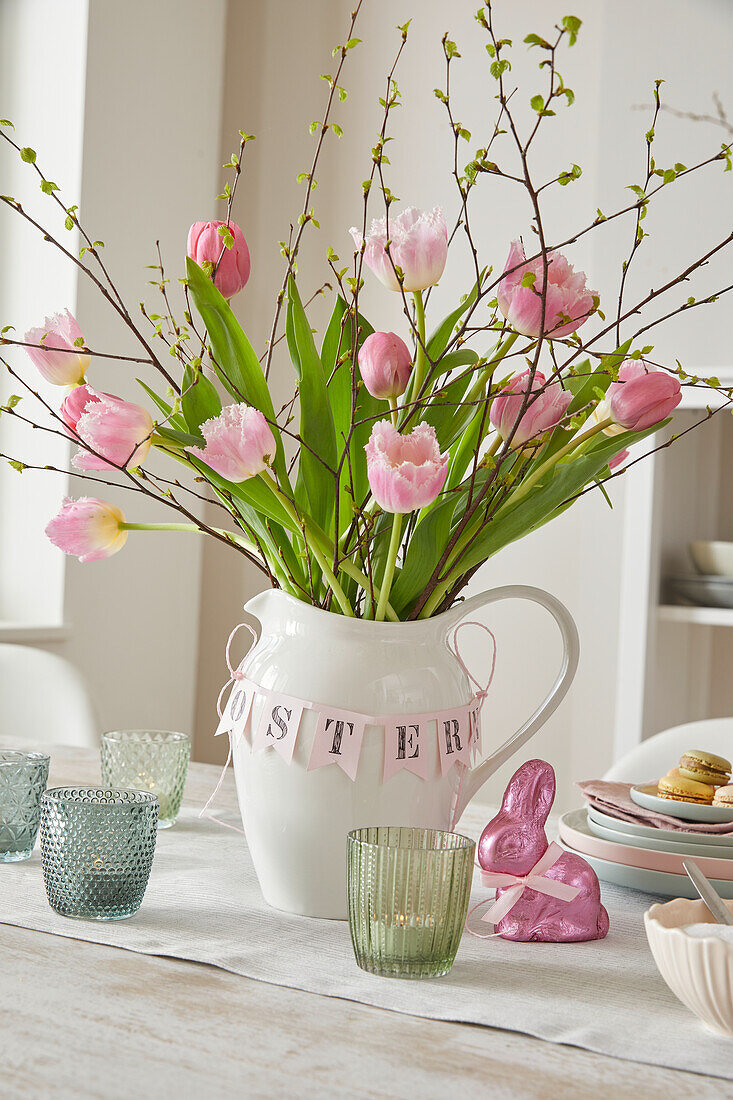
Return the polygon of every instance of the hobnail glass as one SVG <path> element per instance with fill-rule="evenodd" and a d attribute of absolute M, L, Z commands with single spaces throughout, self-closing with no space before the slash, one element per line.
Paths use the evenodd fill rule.
<path fill-rule="evenodd" d="M 139 909 L 149 878 L 157 836 L 158 798 L 149 792 L 91 787 L 62 787 L 46 790 L 41 803 L 41 846 L 44 882 L 50 906 L 61 915 L 78 919 L 115 920 L 131 916 Z"/>
<path fill-rule="evenodd" d="M 191 748 L 189 736 L 179 732 L 156 730 L 125 730 L 107 732 L 102 735 L 101 752 L 101 766 L 102 782 L 113 787 L 122 787 L 150 791 L 158 796 L 160 804 L 159 828 L 170 828 L 176 821 L 182 800 Z"/>
<path fill-rule="evenodd" d="M 364 970 L 383 976 L 410 978 L 437 977 L 447 973 L 452 967 L 466 920 L 469 902 L 475 845 L 469 838 L 453 832 L 422 828 L 380 826 L 356 829 L 347 835 L 347 882 L 350 931 L 357 963 Z"/>
<path fill-rule="evenodd" d="M 0 755 L 0 862 L 15 862 L 30 858 L 39 829 L 41 797 L 46 787 L 49 765 L 49 756 L 43 753 L 8 750 L 1 750 Z"/>

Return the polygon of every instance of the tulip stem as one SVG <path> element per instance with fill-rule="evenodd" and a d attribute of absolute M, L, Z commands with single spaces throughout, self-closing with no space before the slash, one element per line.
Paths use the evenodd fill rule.
<path fill-rule="evenodd" d="M 418 399 L 424 381 L 427 365 L 427 359 L 425 351 L 425 317 L 422 290 L 415 290 L 413 294 L 415 309 L 415 326 L 417 331 L 415 367 L 410 394 L 413 402 Z"/>
<path fill-rule="evenodd" d="M 390 397 L 388 398 L 390 406 L 392 423 L 394 427 L 397 427 L 398 421 L 398 414 L 397 399 L 394 395 L 390 395 Z"/>
<path fill-rule="evenodd" d="M 613 423 L 612 418 L 607 418 L 576 436 L 538 467 L 531 475 L 527 477 L 496 513 L 496 518 L 525 497 L 532 487 L 554 466 L 570 452 L 583 447 L 596 435 Z M 429 617 L 458 578 L 460 570 L 456 563 L 463 550 L 470 542 L 477 530 L 476 525 L 469 525 L 455 544 L 448 565 L 453 564 L 441 585 L 436 588 L 424 606 L 420 614 L 420 619 Z"/>
<path fill-rule="evenodd" d="M 591 439 L 614 422 L 610 417 L 595 424 L 590 428 L 574 437 L 566 444 L 542 463 L 535 471 L 524 480 L 516 491 L 510 497 L 500 511 L 524 498 L 533 486 L 554 466 L 569 453 L 584 445 Z"/>
<path fill-rule="evenodd" d="M 382 580 L 381 591 L 379 595 L 375 618 L 378 622 L 384 620 L 386 606 L 390 592 L 400 545 L 400 539 L 402 523 L 402 513 L 394 513 L 389 547 Z"/>
<path fill-rule="evenodd" d="M 328 572 L 323 567 L 324 556 L 332 552 L 327 535 L 307 516 L 299 517 L 291 501 L 280 489 L 276 482 L 266 471 L 259 475 L 278 498 L 293 522 L 299 530 L 305 530 L 310 537 L 308 543 L 342 607 L 343 605 L 331 580 L 333 578 L 350 610 L 344 614 L 355 615 L 337 579 L 326 562 Z M 338 569 L 353 579 L 368 593 L 373 590 L 378 599 L 381 598 L 381 590 L 371 583 L 369 578 L 348 558 L 344 558 L 339 564 Z M 400 621 L 392 606 L 386 601 L 385 608 L 387 617 L 392 621 Z"/>
<path fill-rule="evenodd" d="M 131 531 L 150 531 L 207 533 L 200 528 L 193 524 L 163 523 L 133 523 L 125 521 L 119 521 L 120 529 Z M 257 546 L 245 537 L 225 529 L 211 527 L 210 530 L 231 542 L 243 547 L 262 561 L 262 555 Z"/>

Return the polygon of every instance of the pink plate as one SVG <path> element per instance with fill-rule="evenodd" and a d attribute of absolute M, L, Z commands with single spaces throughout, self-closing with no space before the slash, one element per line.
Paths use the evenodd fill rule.
<path fill-rule="evenodd" d="M 565 813 L 559 820 L 559 834 L 561 839 L 581 854 L 640 869 L 679 874 L 686 874 L 681 862 L 689 856 L 645 849 L 608 841 L 595 836 L 589 829 L 586 822 L 586 810 Z M 696 856 L 695 861 L 706 876 L 712 879 L 733 881 L 733 859 L 720 859 Z"/>

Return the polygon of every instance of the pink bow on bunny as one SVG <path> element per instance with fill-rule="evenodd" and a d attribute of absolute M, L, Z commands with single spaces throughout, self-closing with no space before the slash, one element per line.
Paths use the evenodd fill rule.
<path fill-rule="evenodd" d="M 555 797 L 555 773 L 547 761 L 529 760 L 517 770 L 507 786 L 499 813 L 485 827 L 478 844 L 478 859 L 485 885 L 497 887 L 497 898 L 484 918 L 493 920 L 496 934 L 518 941 L 570 942 L 604 938 L 609 928 L 608 915 L 600 900 L 600 888 L 597 876 L 585 859 L 548 842 L 544 827 Z"/>

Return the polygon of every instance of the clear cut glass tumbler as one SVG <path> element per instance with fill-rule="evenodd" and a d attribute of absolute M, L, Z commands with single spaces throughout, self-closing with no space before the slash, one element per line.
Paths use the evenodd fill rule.
<path fill-rule="evenodd" d="M 44 882 L 50 906 L 62 916 L 89 920 L 117 920 L 132 916 L 140 907 L 150 875 L 157 836 L 158 800 L 155 795 L 142 791 L 78 786 L 48 789 L 42 798 L 41 843 Z"/>
<path fill-rule="evenodd" d="M 49 767 L 49 756 L 43 753 L 12 750 L 1 750 L 0 755 L 0 863 L 21 861 L 30 857 L 38 834 L 41 811 L 41 798 L 46 787 Z"/>
<path fill-rule="evenodd" d="M 102 782 L 112 787 L 122 787 L 149 791 L 157 795 L 160 803 L 159 829 L 171 827 L 176 821 L 181 805 L 191 749 L 190 738 L 184 733 L 159 730 L 124 730 L 107 732 L 102 735 L 101 750 L 101 766 Z"/>
<path fill-rule="evenodd" d="M 347 882 L 350 930 L 357 963 L 362 969 L 378 975 L 407 978 L 437 977 L 446 974 L 452 967 L 465 924 L 469 903 L 475 845 L 469 838 L 456 833 L 424 828 L 378 826 L 354 830 L 347 835 Z"/>

